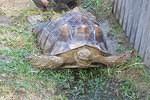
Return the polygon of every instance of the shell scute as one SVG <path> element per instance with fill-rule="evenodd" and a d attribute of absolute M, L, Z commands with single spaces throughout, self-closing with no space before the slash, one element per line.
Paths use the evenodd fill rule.
<path fill-rule="evenodd" d="M 102 31 L 99 25 L 98 23 L 97 25 L 96 18 L 90 13 L 76 8 L 55 20 L 53 20 L 49 22 L 43 27 L 42 32 L 37 32 L 38 42 L 40 46 L 41 49 L 50 55 L 55 55 L 69 51 L 69 50 L 77 48 L 85 45 L 95 47 L 99 49 L 99 50 L 103 52 L 107 52 L 107 46 L 105 41 L 103 35 Z"/>

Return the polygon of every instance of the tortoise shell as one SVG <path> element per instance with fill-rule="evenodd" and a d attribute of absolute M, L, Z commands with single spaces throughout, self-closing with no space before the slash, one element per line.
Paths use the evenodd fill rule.
<path fill-rule="evenodd" d="M 61 16 L 56 19 L 52 19 L 52 20 L 43 24 L 42 24 L 35 28 L 34 32 L 35 32 L 37 37 L 37 41 L 44 54 L 52 55 L 56 55 L 62 53 L 64 53 L 70 50 L 78 48 L 82 46 L 87 46 L 94 47 L 98 49 L 104 53 L 107 53 L 107 46 L 101 29 L 100 26 L 96 20 L 95 16 L 88 12 L 82 9 L 78 8 L 74 8 L 74 9 Z"/>

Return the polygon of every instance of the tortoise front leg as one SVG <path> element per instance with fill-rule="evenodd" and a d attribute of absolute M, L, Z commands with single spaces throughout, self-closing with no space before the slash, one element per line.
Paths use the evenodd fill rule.
<path fill-rule="evenodd" d="M 36 55 L 29 57 L 28 56 L 28 60 L 32 63 L 31 64 L 34 66 L 38 68 L 42 68 L 40 69 L 47 68 L 53 69 L 60 68 L 85 68 L 91 64 L 90 55 L 91 57 L 91 53 L 88 49 L 82 48 L 78 48 L 80 49 L 74 49 L 64 53 L 54 56 L 42 55 L 38 56 Z M 62 66 L 64 65 L 69 65 L 67 66 Z M 72 66 L 73 65 L 75 66 Z"/>
<path fill-rule="evenodd" d="M 74 57 L 73 56 L 74 52 L 71 51 L 63 54 L 62 54 L 54 56 L 42 55 L 37 56 L 37 55 L 32 56 L 28 57 L 28 59 L 31 63 L 32 65 L 38 68 L 45 69 L 43 68 L 48 68 L 52 69 L 61 68 L 62 67 L 63 69 L 63 65 L 68 65 L 66 64 L 71 65 L 76 63 Z"/>
<path fill-rule="evenodd" d="M 130 58 L 132 57 L 132 53 L 134 52 L 126 52 L 126 53 L 118 55 L 105 57 L 106 56 L 100 55 L 95 55 L 93 58 L 93 62 L 100 63 L 101 63 L 108 66 L 111 65 L 109 66 L 120 64 L 125 62 Z"/>
<path fill-rule="evenodd" d="M 28 57 L 28 59 L 34 67 L 41 68 L 42 69 L 47 68 L 51 68 L 51 69 L 59 67 L 64 64 L 64 61 L 62 57 L 52 56 L 42 55 L 36 56 L 38 55 L 36 55 Z"/>

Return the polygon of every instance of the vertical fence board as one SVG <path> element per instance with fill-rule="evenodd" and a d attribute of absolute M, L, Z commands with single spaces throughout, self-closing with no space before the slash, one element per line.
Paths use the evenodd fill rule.
<path fill-rule="evenodd" d="M 127 36 L 128 36 L 129 28 L 128 24 L 129 25 L 130 24 L 131 16 L 131 11 L 133 10 L 130 10 L 132 6 L 131 4 L 131 0 L 128 0 L 127 7 L 127 18 L 125 26 L 125 31 Z"/>
<path fill-rule="evenodd" d="M 128 14 L 128 8 L 129 10 L 128 5 L 129 0 L 123 0 L 126 1 L 125 4 L 124 14 L 123 19 L 123 28 L 125 31 L 127 22 Z"/>
<path fill-rule="evenodd" d="M 130 41 L 130 43 L 132 43 L 134 48 L 139 52 L 140 56 L 144 58 L 144 62 L 149 66 L 150 66 L 150 0 L 114 0 L 114 5 L 113 12 L 118 20 L 119 20 L 119 22 L 122 26 L 125 33 L 128 37 Z"/>
<path fill-rule="evenodd" d="M 147 30 L 148 34 L 147 32 L 146 46 L 145 47 L 146 49 L 144 57 L 144 63 L 148 66 L 150 66 L 150 24 L 149 22 L 148 24 L 148 32 Z M 149 17 L 149 21 L 150 23 L 150 16 Z M 150 15 L 150 11 L 149 14 Z"/>
<path fill-rule="evenodd" d="M 150 66 L 150 46 L 149 46 L 146 51 L 145 55 L 144 62 L 147 66 Z"/>
<path fill-rule="evenodd" d="M 144 36 L 146 37 L 145 46 L 144 48 L 147 50 L 147 48 L 150 48 L 150 11 L 148 11 L 148 13 L 149 17 L 147 23 L 148 21 L 147 30 L 147 34 Z M 145 57 L 146 55 L 146 50 L 145 52 Z M 148 9 L 150 9 L 150 4 L 149 7 Z M 149 59 L 149 63 L 150 65 L 150 61 Z M 149 0 L 149 2 L 150 2 L 150 1 Z"/>
<path fill-rule="evenodd" d="M 132 25 L 132 29 L 130 35 L 130 42 L 134 44 L 133 45 L 135 44 L 135 40 L 137 29 L 137 28 L 139 21 L 139 17 L 142 11 L 141 9 L 142 5 L 142 0 L 139 0 L 139 2 L 135 2 L 135 6 L 136 5 L 134 9 L 134 14 L 135 12 L 134 17 L 134 19 L 132 20 L 134 20 Z"/>
<path fill-rule="evenodd" d="M 143 35 L 141 37 L 141 41 L 139 49 L 139 53 L 143 58 L 145 53 L 146 47 L 145 49 L 146 42 L 148 35 L 148 29 L 150 28 L 149 25 L 149 14 L 148 10 L 149 6 L 149 0 L 146 0 L 146 4 L 147 4 L 145 8 L 145 12 L 146 12 L 144 21 L 142 22 L 144 22 L 143 27 Z"/>
<path fill-rule="evenodd" d="M 118 3 L 117 4 L 116 17 L 118 20 L 119 18 L 121 5 L 121 1 L 123 0 L 117 0 Z"/>
<path fill-rule="evenodd" d="M 122 1 L 122 5 L 120 11 L 120 17 L 119 21 L 122 26 L 124 13 L 125 5 L 125 1 L 127 0 L 120 0 Z"/>
<path fill-rule="evenodd" d="M 127 36 L 131 35 L 130 34 L 132 24 L 133 18 L 133 6 L 136 6 L 134 4 L 134 0 L 130 0 L 129 5 L 128 3 L 129 7 L 128 20 L 127 22 L 126 29 Z"/>
<path fill-rule="evenodd" d="M 144 29 L 143 31 L 144 26 L 143 26 L 145 23 L 145 17 L 146 13 L 147 13 L 145 9 L 146 9 L 147 3 L 146 5 L 146 0 L 143 0 L 142 9 L 141 7 L 142 11 L 141 14 L 138 25 L 136 36 L 135 42 L 136 44 L 135 43 L 135 48 L 139 51 L 140 48 L 139 48 L 141 44 L 141 38 L 143 34 Z"/>
<path fill-rule="evenodd" d="M 114 0 L 113 3 L 113 13 L 116 13 L 117 5 L 117 0 Z"/>
<path fill-rule="evenodd" d="M 132 19 L 131 26 L 129 26 L 131 29 L 130 28 L 129 39 L 132 44 L 134 40 L 133 39 L 134 34 L 132 32 L 134 29 L 135 25 L 135 21 L 138 21 L 136 19 L 140 17 L 136 16 L 138 12 L 139 14 L 140 10 L 137 10 L 138 6 L 138 3 L 140 2 L 134 2 L 134 4 L 132 8 Z"/>

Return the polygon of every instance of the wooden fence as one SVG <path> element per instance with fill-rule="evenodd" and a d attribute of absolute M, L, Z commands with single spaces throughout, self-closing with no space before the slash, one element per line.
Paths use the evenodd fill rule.
<path fill-rule="evenodd" d="M 126 36 L 128 36 L 128 38 L 130 42 L 139 53 L 140 56 L 143 57 L 144 61 L 145 64 L 150 67 L 150 0 L 114 0 L 113 3 L 113 12 L 116 17 L 121 25 L 122 25 L 122 27 L 125 32 Z"/>

